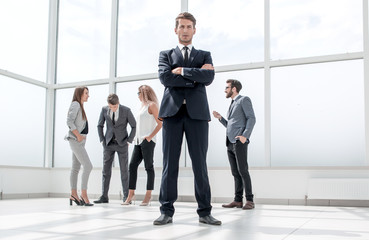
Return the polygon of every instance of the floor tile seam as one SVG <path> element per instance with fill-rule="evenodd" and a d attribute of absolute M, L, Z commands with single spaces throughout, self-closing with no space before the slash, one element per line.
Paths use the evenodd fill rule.
<path fill-rule="evenodd" d="M 311 217 L 308 217 L 310 218 L 299 226 L 297 227 L 283 238 L 282 239 L 282 240 L 286 239 L 291 236 L 297 231 L 301 229 L 303 226 L 307 224 L 313 220 L 318 218 L 317 216 L 322 214 L 323 213 L 327 211 L 323 209 L 327 209 L 328 208 L 324 208 L 318 212 Z"/>

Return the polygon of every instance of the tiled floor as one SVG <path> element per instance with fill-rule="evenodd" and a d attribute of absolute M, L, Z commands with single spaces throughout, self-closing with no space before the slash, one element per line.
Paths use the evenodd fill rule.
<path fill-rule="evenodd" d="M 114 200 L 107 204 L 102 204 L 89 207 L 69 206 L 69 199 L 55 198 L 39 199 L 5 200 L 0 201 L 0 239 L 73 239 L 77 240 L 94 239 L 125 239 L 140 240 L 147 239 L 154 240 L 158 239 L 163 240 L 213 240 L 217 239 L 234 240 L 240 239 L 245 240 L 272 240 L 276 239 L 299 240 L 315 239 L 324 240 L 348 240 L 365 239 L 369 240 L 369 208 L 296 206 L 274 205 L 257 205 L 254 210 L 248 211 L 237 209 L 227 209 L 221 208 L 221 204 L 213 204 L 213 216 L 223 221 L 223 226 L 209 226 L 198 222 L 195 203 L 189 203 L 179 202 L 175 204 L 176 210 L 172 224 L 164 226 L 155 226 L 151 223 L 159 216 L 159 202 L 153 202 L 151 206 L 141 207 L 137 205 L 121 206 L 119 201 Z"/>

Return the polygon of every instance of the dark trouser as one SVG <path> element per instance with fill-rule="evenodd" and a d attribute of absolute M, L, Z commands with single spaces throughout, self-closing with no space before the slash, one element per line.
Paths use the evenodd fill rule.
<path fill-rule="evenodd" d="M 123 192 L 124 199 L 128 198 L 128 144 L 121 146 L 116 143 L 109 143 L 104 149 L 103 169 L 102 172 L 102 196 L 108 199 L 108 194 L 111 176 L 112 169 L 112 165 L 114 158 L 115 153 L 117 151 L 120 168 L 121 181 Z"/>
<path fill-rule="evenodd" d="M 131 189 L 136 190 L 137 174 L 138 167 L 142 161 L 143 159 L 144 161 L 145 169 L 147 173 L 147 180 L 146 189 L 148 190 L 152 190 L 154 189 L 154 185 L 155 175 L 153 163 L 154 149 L 156 144 L 152 141 L 148 142 L 146 139 L 139 145 L 135 145 L 134 148 L 129 166 L 129 189 Z"/>
<path fill-rule="evenodd" d="M 247 201 L 253 201 L 252 187 L 251 180 L 248 169 L 247 156 L 248 141 L 244 144 L 238 140 L 234 143 L 230 143 L 227 139 L 227 149 L 228 157 L 235 183 L 235 196 L 234 201 L 238 202 L 242 202 L 243 196 L 243 189 L 245 189 L 245 195 Z"/>
<path fill-rule="evenodd" d="M 172 117 L 164 118 L 163 123 L 163 169 L 159 200 L 161 204 L 160 210 L 162 214 L 173 216 L 175 210 L 173 205 L 178 196 L 177 188 L 180 152 L 183 138 L 183 133 L 185 133 L 187 141 L 189 153 L 191 158 L 195 184 L 195 195 L 198 205 L 197 212 L 200 217 L 206 216 L 210 214 L 212 207 L 210 203 L 211 197 L 206 161 L 206 157 L 208 146 L 208 121 L 204 120 L 195 120 L 190 118 L 187 112 L 186 105 L 182 105 L 182 106 L 176 115 Z"/>

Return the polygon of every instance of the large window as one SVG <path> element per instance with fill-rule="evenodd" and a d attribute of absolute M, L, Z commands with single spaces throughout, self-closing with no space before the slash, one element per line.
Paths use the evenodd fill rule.
<path fill-rule="evenodd" d="M 76 1 L 60 0 L 59 28 L 58 53 L 58 72 L 57 83 L 74 82 L 84 80 L 107 78 L 109 77 L 110 49 L 110 45 L 111 5 L 111 1 L 102 0 L 84 1 Z"/>
<path fill-rule="evenodd" d="M 1 134 L 1 138 L 0 165 L 27 166 L 32 166 L 43 167 L 44 162 L 45 112 L 45 89 L 40 87 L 29 84 L 5 77 L 0 75 L 0 98 L 2 117 L 0 118 Z"/>
<path fill-rule="evenodd" d="M 272 69 L 272 139 L 272 159 L 272 166 L 360 166 L 365 165 L 364 117 L 363 74 L 363 64 L 362 60 L 338 62 L 278 68 Z"/>
<path fill-rule="evenodd" d="M 6 70 L 41 81 L 46 82 L 46 72 L 48 29 L 48 20 L 49 0 L 34 0 L 32 1 L 26 0 L 9 1 L 0 1 L 0 27 L 1 31 L 0 44 L 0 69 Z"/>
<path fill-rule="evenodd" d="M 175 19 L 180 11 L 180 0 L 158 0 L 154 1 L 148 0 L 142 0 L 140 1 L 119 1 L 119 8 L 118 41 L 118 76 L 132 75 L 157 72 L 158 60 L 160 51 L 172 48 L 177 45 L 177 37 L 174 32 L 175 26 Z"/>
<path fill-rule="evenodd" d="M 226 99 L 225 92 L 226 80 L 231 79 L 235 79 L 240 81 L 242 85 L 240 95 L 250 97 L 252 102 L 256 118 L 256 123 L 250 138 L 250 143 L 248 149 L 248 163 L 252 166 L 265 166 L 264 145 L 264 91 L 263 70 L 252 70 L 248 71 L 241 71 L 225 73 L 217 73 L 212 84 L 207 87 L 207 91 L 209 104 L 212 120 L 209 124 L 209 148 L 207 158 L 208 166 L 214 167 L 225 166 L 229 166 L 226 148 L 226 129 L 217 119 L 213 117 L 212 112 L 217 110 L 226 120 L 231 99 Z"/>
<path fill-rule="evenodd" d="M 271 25 L 271 58 L 274 60 L 290 58 L 302 57 L 362 51 L 363 49 L 363 33 L 362 0 L 301 0 L 297 1 L 283 0 L 270 0 L 270 9 L 271 15 L 270 19 Z"/>
<path fill-rule="evenodd" d="M 88 120 L 89 128 L 89 132 L 87 136 L 86 149 L 90 159 L 94 167 L 102 167 L 103 159 L 103 147 L 99 140 L 97 129 L 98 120 L 103 106 L 108 105 L 106 100 L 109 93 L 108 85 L 99 85 L 97 86 L 88 86 L 90 98 L 88 100 L 84 105 L 85 110 Z M 71 165 L 72 153 L 68 141 L 63 140 L 68 131 L 68 128 L 66 124 L 67 114 L 70 105 L 73 97 L 74 89 L 65 89 L 57 90 L 56 95 L 55 127 L 54 154 L 54 167 L 70 167 Z"/>
<path fill-rule="evenodd" d="M 206 88 L 211 112 L 215 110 L 226 116 L 230 100 L 225 98 L 224 88 L 226 79 L 239 79 L 244 86 L 240 94 L 251 98 L 256 116 L 256 121 L 248 151 L 248 163 L 252 167 L 319 166 L 368 166 L 365 143 L 368 139 L 364 130 L 368 127 L 364 114 L 367 106 L 363 99 L 367 93 L 364 87 L 364 56 L 368 56 L 363 41 L 368 41 L 362 31 L 368 27 L 365 5 L 366 0 L 302 0 L 298 1 L 284 0 L 201 0 L 151 0 L 132 1 L 94 0 L 90 1 L 52 0 L 8 0 L 0 2 L 0 105 L 5 117 L 0 122 L 3 127 L 3 147 L 0 153 L 0 165 L 45 166 L 44 161 L 53 163 L 54 167 L 70 167 L 72 154 L 68 142 L 63 140 L 67 132 L 66 115 L 71 102 L 75 85 L 85 84 L 89 86 L 91 96 L 85 106 L 89 124 L 89 133 L 86 147 L 94 167 L 102 167 L 103 150 L 97 132 L 97 124 L 102 105 L 107 105 L 106 99 L 109 93 L 115 89 L 123 105 L 129 106 L 135 116 L 140 107 L 136 89 L 143 84 L 151 85 L 161 102 L 164 88 L 154 74 L 158 71 L 159 51 L 177 47 L 178 37 L 175 33 L 175 18 L 183 10 L 193 14 L 197 20 L 193 44 L 195 48 L 210 51 L 216 71 L 214 82 Z M 209 167 L 228 167 L 225 140 L 226 129 L 212 115 L 209 124 L 209 145 L 207 158 Z M 162 131 L 157 136 L 155 155 L 155 167 L 162 167 Z M 191 167 L 191 162 L 184 139 L 180 161 L 180 167 Z M 46 153 L 54 152 L 53 159 L 44 159 L 45 146 L 55 146 Z M 57 29 L 57 39 L 49 38 L 48 29 Z M 56 66 L 47 63 L 47 56 L 56 56 Z M 55 111 L 51 111 L 54 93 L 48 91 L 55 91 Z M 54 144 L 45 144 L 45 139 L 54 139 Z M 50 16 L 49 10 L 58 11 L 56 16 Z M 130 158 L 133 148 L 131 144 L 129 150 Z M 115 71 L 117 76 L 109 75 Z M 271 45 L 265 50 L 265 44 Z"/>
<path fill-rule="evenodd" d="M 213 60 L 215 66 L 245 63 L 250 62 L 262 61 L 264 56 L 264 12 L 263 5 L 264 1 L 256 0 L 230 0 L 226 1 L 220 0 L 205 0 L 199 1 L 191 0 L 189 3 L 189 11 L 193 14 L 197 21 L 197 31 L 194 37 L 193 43 L 195 48 L 197 48 L 211 51 Z"/>

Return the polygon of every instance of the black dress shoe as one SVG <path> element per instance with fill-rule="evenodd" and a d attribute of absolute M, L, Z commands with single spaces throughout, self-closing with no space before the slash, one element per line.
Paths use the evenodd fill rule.
<path fill-rule="evenodd" d="M 199 218 L 199 222 L 202 223 L 208 224 L 211 225 L 221 225 L 222 223 L 222 222 L 214 218 L 213 216 L 209 215 L 208 216 L 202 217 Z"/>
<path fill-rule="evenodd" d="M 102 196 L 99 198 L 100 199 L 94 201 L 94 203 L 98 204 L 103 203 L 109 203 L 109 199 Z"/>
<path fill-rule="evenodd" d="M 156 225 L 164 225 L 170 223 L 172 223 L 172 217 L 169 216 L 164 214 L 160 214 L 162 215 L 154 221 L 153 224 Z"/>

